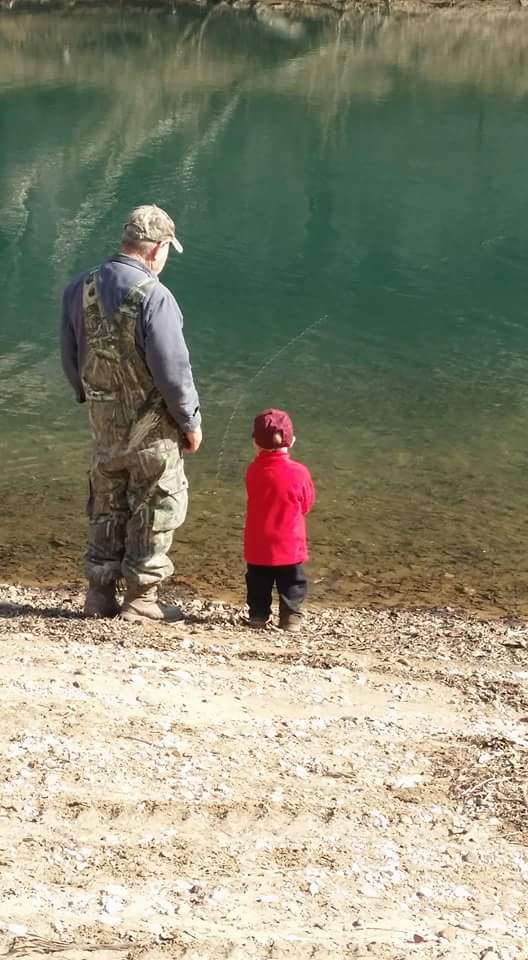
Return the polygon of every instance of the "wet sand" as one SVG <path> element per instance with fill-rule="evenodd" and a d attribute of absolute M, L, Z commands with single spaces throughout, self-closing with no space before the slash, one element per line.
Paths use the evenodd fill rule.
<path fill-rule="evenodd" d="M 521 537 L 509 553 L 505 546 L 510 544 L 509 532 L 504 529 L 505 543 L 497 545 L 497 554 L 481 549 L 478 541 L 456 543 L 446 528 L 445 539 L 428 542 L 428 529 L 403 532 L 397 523 L 391 531 L 386 524 L 339 527 L 339 521 L 316 512 L 310 520 L 310 560 L 306 567 L 310 581 L 310 601 L 316 606 L 338 606 L 412 609 L 447 607 L 484 618 L 509 616 L 528 617 L 528 576 Z M 13 509 L 10 513 L 9 495 L 4 501 L 4 514 L 0 521 L 0 569 L 3 580 L 30 586 L 59 588 L 83 583 L 82 560 L 86 530 L 80 489 L 77 496 L 58 498 L 56 491 L 43 486 L 31 500 L 31 517 L 21 510 L 20 490 L 12 489 Z M 243 499 L 236 514 L 224 517 L 220 500 L 193 496 L 189 520 L 176 533 L 171 555 L 176 570 L 168 586 L 185 588 L 194 595 L 244 602 L 244 565 L 242 549 Z"/>

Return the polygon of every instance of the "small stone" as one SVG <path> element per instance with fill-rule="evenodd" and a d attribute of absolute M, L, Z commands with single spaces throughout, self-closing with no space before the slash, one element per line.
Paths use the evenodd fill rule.
<path fill-rule="evenodd" d="M 379 890 L 371 884 L 364 882 L 359 887 L 359 893 L 363 896 L 371 898 L 378 896 Z"/>
<path fill-rule="evenodd" d="M 471 851 L 462 854 L 461 858 L 463 862 L 470 864 L 478 864 L 478 858 L 476 854 Z"/>
<path fill-rule="evenodd" d="M 185 683 L 191 683 L 193 678 L 191 674 L 187 671 L 182 669 L 174 671 L 174 677 L 180 680 Z"/>
<path fill-rule="evenodd" d="M 385 816 L 381 812 L 377 810 L 372 810 L 370 813 L 370 817 L 372 821 L 374 826 L 383 829 L 387 829 L 389 826 L 389 822 Z"/>
<path fill-rule="evenodd" d="M 497 931 L 501 933 L 506 933 L 508 928 L 507 925 L 500 917 L 491 916 L 484 918 L 480 921 L 480 925 L 483 929 Z"/>
<path fill-rule="evenodd" d="M 421 898 L 428 899 L 432 898 L 434 894 L 432 887 L 424 885 L 416 890 L 416 895 Z"/>

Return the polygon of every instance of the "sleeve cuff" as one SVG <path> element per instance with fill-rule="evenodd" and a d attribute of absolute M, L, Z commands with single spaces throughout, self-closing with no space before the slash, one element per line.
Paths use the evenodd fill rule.
<path fill-rule="evenodd" d="M 195 431 L 201 424 L 202 420 L 201 414 L 199 408 L 192 417 L 185 421 L 179 423 L 180 428 L 183 433 L 187 433 Z"/>

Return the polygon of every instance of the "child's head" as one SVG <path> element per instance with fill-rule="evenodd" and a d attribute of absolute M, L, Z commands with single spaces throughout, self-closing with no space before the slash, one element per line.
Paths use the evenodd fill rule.
<path fill-rule="evenodd" d="M 294 442 L 293 424 L 288 414 L 284 411 L 276 409 L 267 409 L 256 416 L 253 427 L 253 439 L 256 446 L 262 449 L 271 451 L 290 448 Z"/>

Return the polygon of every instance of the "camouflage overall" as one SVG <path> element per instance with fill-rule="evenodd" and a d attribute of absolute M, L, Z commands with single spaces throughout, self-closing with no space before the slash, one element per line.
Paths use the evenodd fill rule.
<path fill-rule="evenodd" d="M 171 574 L 174 568 L 168 557 L 174 530 L 184 522 L 187 509 L 187 483 L 181 451 L 181 436 L 165 405 L 135 344 L 135 333 L 138 309 L 145 294 L 156 281 L 148 277 L 131 290 L 116 314 L 107 318 L 98 292 L 96 272 L 86 278 L 83 288 L 83 318 L 86 336 L 86 361 L 82 375 L 94 443 L 93 457 L 89 474 L 90 492 L 88 503 L 89 532 L 84 571 L 91 584 L 103 586 L 123 577 L 130 585 L 148 586 L 156 584 Z"/>

